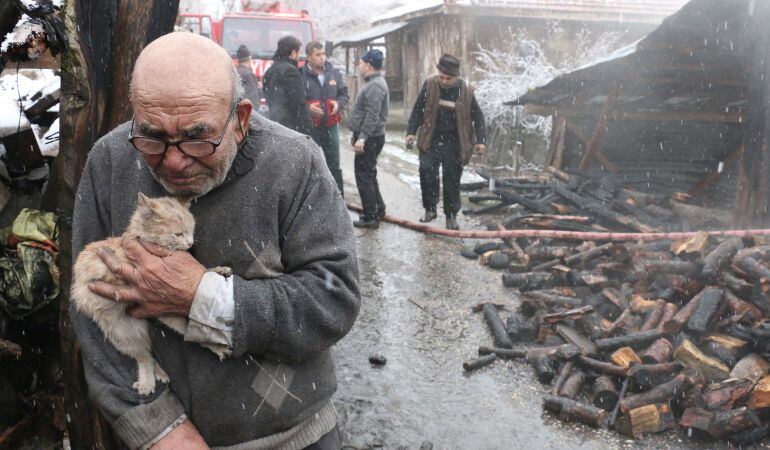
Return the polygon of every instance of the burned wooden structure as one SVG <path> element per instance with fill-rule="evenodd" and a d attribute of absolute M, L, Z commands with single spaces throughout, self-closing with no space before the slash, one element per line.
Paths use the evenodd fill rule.
<path fill-rule="evenodd" d="M 765 25 L 770 18 L 768 2 L 742 1 L 692 0 L 645 38 L 591 65 L 563 75 L 517 99 L 513 104 L 524 105 L 526 113 L 553 116 L 553 127 L 547 164 L 568 172 L 577 172 L 615 181 L 646 193 L 670 196 L 675 193 L 703 205 L 719 207 L 734 211 L 734 224 L 741 226 L 767 225 L 768 219 L 768 138 L 770 119 L 768 114 L 770 33 Z"/>

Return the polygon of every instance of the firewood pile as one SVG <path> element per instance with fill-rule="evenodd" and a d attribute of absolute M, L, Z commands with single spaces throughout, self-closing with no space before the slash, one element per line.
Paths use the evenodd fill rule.
<path fill-rule="evenodd" d="M 476 172 L 487 181 L 463 184 L 461 188 L 466 191 L 479 191 L 468 195 L 468 200 L 477 206 L 463 210 L 464 215 L 500 213 L 513 206 L 516 211 L 501 220 L 499 225 L 507 229 L 536 228 L 584 232 L 607 231 L 611 230 L 643 233 L 715 228 L 719 229 L 730 225 L 731 215 L 724 210 L 694 205 L 690 194 L 678 192 L 670 196 L 648 194 L 625 188 L 621 181 L 566 173 L 548 166 L 545 172 L 514 177 L 495 177 L 481 169 Z"/>
<path fill-rule="evenodd" d="M 770 246 L 761 241 L 736 238 L 716 239 L 701 232 L 685 240 L 619 243 L 511 239 L 495 242 L 480 242 L 463 249 L 463 257 L 477 258 L 482 265 L 502 271 L 502 283 L 511 290 L 516 305 L 489 303 L 477 305 L 475 310 L 483 314 L 495 344 L 478 348 L 479 357 L 464 363 L 465 370 L 474 370 L 500 359 L 526 359 L 540 383 L 551 386 L 551 393 L 543 399 L 543 409 L 566 421 L 575 421 L 636 437 L 681 427 L 693 438 L 725 439 L 742 446 L 763 439 L 770 433 L 770 272 Z M 657 225 L 639 220 L 640 214 L 631 215 L 638 220 L 621 225 L 633 229 Z M 492 191 L 501 197 L 506 196 L 497 186 Z M 580 226 L 592 227 L 590 219 Z M 530 210 L 535 207 L 516 200 Z M 535 200 L 540 204 L 550 204 L 547 200 Z"/>

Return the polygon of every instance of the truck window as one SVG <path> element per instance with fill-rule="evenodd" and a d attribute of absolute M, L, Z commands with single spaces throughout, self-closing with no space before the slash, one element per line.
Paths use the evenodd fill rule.
<path fill-rule="evenodd" d="M 261 59 L 270 59 L 274 53 L 279 39 L 284 36 L 290 34 L 298 38 L 302 43 L 301 51 L 304 56 L 304 45 L 312 40 L 312 30 L 310 22 L 306 21 L 238 17 L 234 18 L 224 18 L 222 30 L 222 45 L 231 55 L 235 55 L 237 48 L 242 44 L 247 46 L 252 52 L 254 58 Z"/>
<path fill-rule="evenodd" d="M 199 17 L 187 16 L 189 17 L 185 17 L 182 23 L 182 27 L 184 31 L 200 34 L 200 21 Z"/>
<path fill-rule="evenodd" d="M 211 39 L 212 37 L 212 28 L 211 21 L 209 17 L 203 17 L 201 21 L 201 30 L 200 34 L 203 36 Z"/>

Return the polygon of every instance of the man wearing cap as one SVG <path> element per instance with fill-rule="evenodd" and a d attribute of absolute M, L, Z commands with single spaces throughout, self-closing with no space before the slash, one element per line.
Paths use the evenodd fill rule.
<path fill-rule="evenodd" d="M 339 139 L 339 129 L 338 124 L 341 117 L 341 112 L 347 108 L 349 98 L 348 91 L 344 78 L 327 60 L 323 45 L 318 41 L 311 41 L 306 47 L 307 62 L 300 71 L 303 77 L 305 84 L 308 108 L 313 125 L 311 136 L 316 143 L 322 148 L 328 167 L 337 184 L 340 194 L 344 193 L 342 172 L 340 166 Z"/>
<path fill-rule="evenodd" d="M 385 215 L 386 208 L 380 192 L 377 180 L 377 159 L 385 143 L 385 125 L 387 120 L 389 107 L 389 90 L 381 71 L 384 61 L 384 54 L 376 49 L 371 49 L 362 56 L 359 62 L 358 69 L 365 82 L 358 93 L 354 107 L 348 118 L 348 125 L 353 133 L 352 142 L 355 152 L 354 169 L 356 181 L 363 208 L 363 212 L 357 221 L 353 221 L 354 226 L 364 228 L 378 228 L 380 219 Z"/>
<path fill-rule="evenodd" d="M 263 90 L 268 103 L 270 119 L 305 135 L 310 135 L 311 129 L 311 124 L 306 104 L 306 97 L 303 79 L 299 71 L 298 66 L 301 43 L 297 38 L 291 35 L 283 36 L 278 42 L 273 58 L 274 62 L 266 72 L 263 79 Z"/>
<path fill-rule="evenodd" d="M 472 152 L 483 153 L 485 149 L 486 132 L 483 114 L 474 95 L 474 89 L 464 80 L 459 77 L 460 61 L 452 55 L 444 54 L 437 65 L 438 74 L 427 79 L 423 84 L 411 113 L 408 125 L 406 141 L 408 149 L 416 142 L 420 152 L 419 160 L 420 164 L 419 171 L 423 205 L 426 211 L 420 222 L 430 222 L 436 218 L 439 189 L 439 167 L 443 168 L 443 203 L 447 229 L 455 230 L 459 229 L 456 217 L 461 205 L 460 198 L 460 181 L 463 168 L 470 160 Z"/>
<path fill-rule="evenodd" d="M 260 106 L 260 90 L 258 81 L 251 66 L 252 57 L 250 51 L 246 45 L 240 45 L 237 50 L 236 55 L 238 62 L 236 70 L 242 82 L 244 89 L 245 97 L 252 102 L 252 111 L 258 111 Z"/>

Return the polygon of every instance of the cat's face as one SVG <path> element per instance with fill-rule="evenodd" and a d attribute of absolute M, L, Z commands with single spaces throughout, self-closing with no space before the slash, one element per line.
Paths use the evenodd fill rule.
<path fill-rule="evenodd" d="M 172 197 L 149 198 L 141 194 L 131 223 L 130 232 L 144 240 L 172 250 L 188 250 L 193 244 L 193 236 L 195 221 L 189 210 L 190 201 L 184 198 Z"/>

